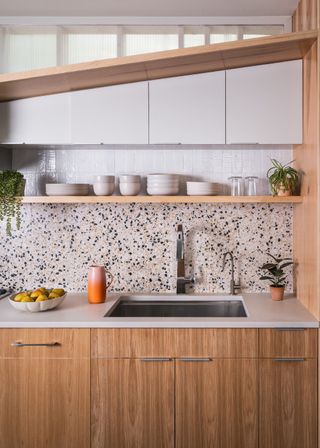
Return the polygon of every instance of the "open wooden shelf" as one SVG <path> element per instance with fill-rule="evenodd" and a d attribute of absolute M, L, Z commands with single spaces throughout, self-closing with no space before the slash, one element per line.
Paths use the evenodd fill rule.
<path fill-rule="evenodd" d="M 5 101 L 43 95 L 65 92 L 82 89 L 149 80 L 167 77 L 185 75 L 269 63 L 299 59 L 303 58 L 317 38 L 317 31 L 293 33 L 246 40 L 221 43 L 168 51 L 89 62 L 17 73 L 0 74 L 0 101 Z"/>
<path fill-rule="evenodd" d="M 301 203 L 304 199 L 300 196 L 281 197 L 265 196 L 39 196 L 35 197 L 23 197 L 22 203 L 45 203 L 49 204 L 66 203 L 150 203 Z"/>

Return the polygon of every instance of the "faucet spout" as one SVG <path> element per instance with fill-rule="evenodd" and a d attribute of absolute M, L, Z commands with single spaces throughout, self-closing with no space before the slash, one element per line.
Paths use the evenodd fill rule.
<path fill-rule="evenodd" d="M 186 285 L 194 283 L 194 278 L 185 278 L 185 271 L 184 248 L 184 237 L 183 228 L 180 223 L 177 227 L 177 249 L 176 253 L 177 265 L 177 279 L 176 290 L 177 294 L 186 294 Z"/>
<path fill-rule="evenodd" d="M 233 255 L 231 251 L 227 251 L 229 252 L 224 253 L 223 258 L 222 272 L 224 271 L 226 263 L 228 256 L 230 257 L 231 267 L 231 271 L 230 290 L 230 294 L 232 295 L 236 295 L 236 292 L 241 289 L 241 286 L 235 282 L 234 265 L 234 259 Z"/>

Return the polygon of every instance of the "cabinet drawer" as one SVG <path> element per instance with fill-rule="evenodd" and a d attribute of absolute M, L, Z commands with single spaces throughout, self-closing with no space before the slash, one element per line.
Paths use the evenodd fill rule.
<path fill-rule="evenodd" d="M 151 357 L 170 357 L 174 358 L 185 357 L 210 357 L 233 358 L 253 358 L 258 356 L 258 332 L 254 329 L 95 329 L 91 331 L 92 338 L 91 342 L 92 356 L 95 358 L 128 358 Z"/>
<path fill-rule="evenodd" d="M 90 330 L 84 329 L 2 329 L 0 332 L 0 358 L 86 358 L 90 356 Z"/>
<path fill-rule="evenodd" d="M 317 329 L 287 329 L 263 329 L 259 330 L 259 357 L 265 358 L 278 357 L 303 357 L 310 358 L 317 357 Z"/>

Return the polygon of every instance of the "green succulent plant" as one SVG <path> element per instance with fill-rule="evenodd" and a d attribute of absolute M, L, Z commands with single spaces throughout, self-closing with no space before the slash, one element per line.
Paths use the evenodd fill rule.
<path fill-rule="evenodd" d="M 21 197 L 23 194 L 25 181 L 23 176 L 24 175 L 17 171 L 6 170 L 4 171 L 0 171 L 0 221 L 6 220 L 6 231 L 8 236 L 12 236 L 12 219 L 16 217 L 16 226 L 19 230 L 21 221 L 20 216 Z"/>
<path fill-rule="evenodd" d="M 284 165 L 275 159 L 271 159 L 272 166 L 267 172 L 267 176 L 271 189 L 273 195 L 276 195 L 281 187 L 292 192 L 294 192 L 299 181 L 299 174 L 297 170 L 289 165 L 294 162 L 292 161 Z"/>
<path fill-rule="evenodd" d="M 266 275 L 261 276 L 259 280 L 267 280 L 271 281 L 271 286 L 280 287 L 284 286 L 284 282 L 286 277 L 286 273 L 284 271 L 285 268 L 293 264 L 292 258 L 277 258 L 269 253 L 266 254 L 271 257 L 275 261 L 272 263 L 267 263 L 263 265 L 260 269 L 266 271 L 267 271 Z"/>

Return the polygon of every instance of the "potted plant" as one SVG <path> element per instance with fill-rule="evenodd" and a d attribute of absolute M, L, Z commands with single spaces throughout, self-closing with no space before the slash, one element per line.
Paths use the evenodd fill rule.
<path fill-rule="evenodd" d="M 20 226 L 20 213 L 21 197 L 24 194 L 25 180 L 22 173 L 15 171 L 7 170 L 5 171 L 0 171 L 0 221 L 6 220 L 6 229 L 7 235 L 11 236 L 12 224 L 12 219 L 16 217 L 16 225 L 19 230 Z"/>
<path fill-rule="evenodd" d="M 270 290 L 272 300 L 278 301 L 283 300 L 284 293 L 285 287 L 285 281 L 286 275 L 284 271 L 285 268 L 293 264 L 292 259 L 288 258 L 277 258 L 272 255 L 268 253 L 267 255 L 271 257 L 275 261 L 272 263 L 267 263 L 263 265 L 260 269 L 266 271 L 267 271 L 266 275 L 261 276 L 259 280 L 267 280 L 271 281 Z"/>
<path fill-rule="evenodd" d="M 299 180 L 299 174 L 297 170 L 290 166 L 293 161 L 290 162 L 284 165 L 275 159 L 271 159 L 272 167 L 267 171 L 267 176 L 271 189 L 273 195 L 284 196 L 288 196 L 292 195 L 296 188 L 298 184 Z"/>

